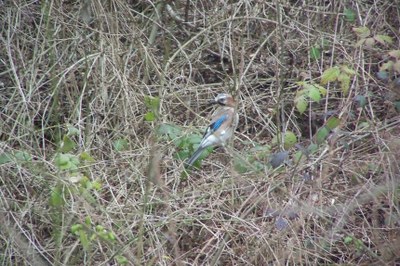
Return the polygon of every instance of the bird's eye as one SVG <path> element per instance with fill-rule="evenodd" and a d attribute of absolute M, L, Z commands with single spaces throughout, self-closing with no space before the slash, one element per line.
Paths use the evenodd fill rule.
<path fill-rule="evenodd" d="M 226 102 L 227 98 L 226 97 L 222 97 L 218 99 L 220 100 L 218 101 L 222 102 Z"/>

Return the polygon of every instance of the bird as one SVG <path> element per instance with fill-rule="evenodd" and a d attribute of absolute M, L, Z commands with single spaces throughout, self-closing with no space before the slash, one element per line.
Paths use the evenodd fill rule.
<path fill-rule="evenodd" d="M 236 128 L 238 124 L 239 117 L 237 111 L 237 104 L 234 98 L 230 94 L 224 93 L 219 93 L 209 104 L 217 104 L 220 106 L 214 112 L 211 118 L 211 121 L 205 132 L 199 145 L 197 149 L 190 158 L 186 161 L 186 167 L 191 167 L 193 164 L 200 156 L 205 149 L 212 146 L 224 146 L 228 140 L 232 137 Z"/>

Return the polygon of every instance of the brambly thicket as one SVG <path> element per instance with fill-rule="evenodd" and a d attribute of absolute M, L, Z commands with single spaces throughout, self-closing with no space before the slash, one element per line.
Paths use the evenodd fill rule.
<path fill-rule="evenodd" d="M 0 265 L 302 265 L 333 264 L 400 265 L 400 2 L 396 0 L 314 1 L 279 0 L 265 1 L 171 1 L 131 0 L 35 1 L 0 1 L 0 253 Z M 232 93 L 238 101 L 239 125 L 230 146 L 207 150 L 193 168 L 185 170 L 184 162 L 196 149 L 213 108 L 206 104 L 220 92 Z"/>

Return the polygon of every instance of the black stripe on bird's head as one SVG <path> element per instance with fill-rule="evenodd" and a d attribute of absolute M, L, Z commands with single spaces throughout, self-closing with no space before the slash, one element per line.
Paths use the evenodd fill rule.
<path fill-rule="evenodd" d="M 210 102 L 210 104 L 218 104 L 224 106 L 229 106 L 234 107 L 235 105 L 235 101 L 231 95 L 229 94 L 223 93 L 216 95 L 215 99 Z"/>

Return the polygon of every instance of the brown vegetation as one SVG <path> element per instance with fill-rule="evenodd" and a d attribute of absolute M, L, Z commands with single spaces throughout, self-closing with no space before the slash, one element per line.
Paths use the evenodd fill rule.
<path fill-rule="evenodd" d="M 17 1 L 0 1 L 0 62 L 0 264 L 5 265 L 264 265 L 344 263 L 349 264 L 400 264 L 400 86 L 400 10 L 398 1 L 206 1 Z M 209 112 L 206 102 L 220 92 L 232 92 L 239 101 L 240 124 L 232 147 L 215 149 L 202 163 L 200 168 L 185 173 L 183 161 L 192 147 L 190 142 L 206 126 Z"/>

